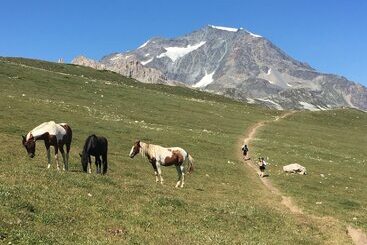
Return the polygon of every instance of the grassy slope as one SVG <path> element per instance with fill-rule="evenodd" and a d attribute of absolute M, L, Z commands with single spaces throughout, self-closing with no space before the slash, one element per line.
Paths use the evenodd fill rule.
<path fill-rule="evenodd" d="M 367 173 L 366 169 L 367 161 L 367 114 L 356 110 L 335 110 L 323 112 L 305 112 L 297 113 L 279 122 L 271 124 L 261 130 L 257 136 L 257 140 L 253 142 L 259 155 L 265 155 L 270 157 L 272 175 L 272 179 L 284 192 L 294 197 L 297 202 L 311 212 L 321 216 L 333 216 L 346 223 L 355 225 L 367 231 Z M 305 176 L 293 175 L 286 175 L 282 173 L 282 166 L 294 162 L 299 163 L 307 168 L 309 174 Z M 322 202 L 322 204 L 316 205 L 316 202 Z"/>
<path fill-rule="evenodd" d="M 345 236 L 339 236 L 341 227 L 334 227 L 332 232 L 316 221 L 302 219 L 285 213 L 277 201 L 269 195 L 252 171 L 243 167 L 236 157 L 237 139 L 251 125 L 257 121 L 271 118 L 278 113 L 243 104 L 221 97 L 182 88 L 141 84 L 108 71 L 97 71 L 88 68 L 21 59 L 0 59 L 0 136 L 3 143 L 0 149 L 0 239 L 17 243 L 144 243 L 185 244 L 212 243 L 295 244 L 317 244 L 327 241 L 349 242 Z M 21 144 L 20 136 L 47 119 L 69 123 L 73 129 L 74 136 L 71 155 L 71 172 L 56 172 L 54 163 L 51 169 L 46 169 L 46 155 L 42 143 L 37 144 L 36 158 L 29 159 Z M 155 183 L 151 168 L 145 159 L 138 158 L 133 160 L 126 157 L 135 138 L 168 146 L 177 145 L 186 149 L 196 158 L 196 172 L 187 178 L 185 189 L 175 189 L 176 174 L 174 168 L 164 168 L 165 187 Z M 110 141 L 109 159 L 110 169 L 107 176 L 88 175 L 80 172 L 79 155 L 83 142 L 90 133 L 105 135 Z M 113 233 L 117 230 L 122 230 L 118 235 Z"/>

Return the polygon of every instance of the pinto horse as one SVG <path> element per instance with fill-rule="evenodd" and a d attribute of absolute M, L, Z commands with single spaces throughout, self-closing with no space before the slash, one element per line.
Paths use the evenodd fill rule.
<path fill-rule="evenodd" d="M 97 171 L 97 175 L 99 173 L 107 174 L 107 160 L 108 142 L 106 138 L 102 136 L 97 136 L 94 134 L 89 136 L 86 140 L 84 145 L 82 154 L 79 154 L 81 158 L 82 167 L 84 172 L 87 172 L 88 166 L 88 161 L 89 163 L 89 173 L 91 173 L 91 155 L 96 157 L 95 158 L 95 162 Z M 103 173 L 101 168 L 101 163 L 104 163 L 103 164 Z M 102 156 L 102 162 L 101 162 L 100 156 Z"/>
<path fill-rule="evenodd" d="M 156 178 L 156 182 L 160 181 L 163 185 L 163 179 L 161 173 L 161 166 L 168 166 L 175 165 L 178 175 L 178 179 L 177 183 L 175 187 L 184 187 L 184 176 L 185 174 L 184 163 L 188 161 L 188 171 L 190 174 L 193 170 L 193 166 L 194 160 L 184 149 L 177 147 L 173 147 L 167 148 L 157 145 L 145 143 L 138 140 L 133 145 L 129 154 L 129 157 L 134 158 L 139 152 L 142 156 L 146 156 L 151 164 L 154 170 Z"/>
<path fill-rule="evenodd" d="M 63 158 L 64 165 L 62 170 L 68 170 L 68 165 L 69 155 L 72 138 L 72 131 L 70 127 L 65 123 L 60 123 L 58 124 L 53 121 L 45 122 L 30 131 L 26 136 L 22 135 L 22 142 L 28 153 L 29 157 L 33 158 L 35 156 L 36 140 L 43 140 L 47 151 L 48 164 L 48 168 L 50 168 L 51 157 L 50 156 L 50 146 L 53 146 L 55 150 L 55 161 L 57 166 L 57 170 L 60 170 L 59 166 L 58 151 L 59 149 L 61 153 Z M 66 156 L 65 154 L 63 146 L 66 145 Z"/>

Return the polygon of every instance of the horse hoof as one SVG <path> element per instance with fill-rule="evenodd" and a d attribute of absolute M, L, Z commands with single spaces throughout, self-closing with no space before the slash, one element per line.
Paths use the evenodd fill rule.
<path fill-rule="evenodd" d="M 47 168 L 48 170 L 51 166 L 52 165 L 48 164 Z"/>

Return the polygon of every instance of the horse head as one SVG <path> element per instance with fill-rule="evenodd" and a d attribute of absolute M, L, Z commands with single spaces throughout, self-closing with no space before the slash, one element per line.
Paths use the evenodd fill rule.
<path fill-rule="evenodd" d="M 88 155 L 84 150 L 83 153 L 79 153 L 79 154 L 81 161 L 82 167 L 84 172 L 87 172 L 88 164 Z"/>
<path fill-rule="evenodd" d="M 30 158 L 33 158 L 35 155 L 35 151 L 36 143 L 34 138 L 31 134 L 31 136 L 27 141 L 26 138 L 23 134 L 22 136 L 22 143 L 24 147 L 25 147 Z"/>
<path fill-rule="evenodd" d="M 134 158 L 140 151 L 141 147 L 140 142 L 140 140 L 137 140 L 132 147 L 130 152 L 129 155 L 130 158 Z"/>

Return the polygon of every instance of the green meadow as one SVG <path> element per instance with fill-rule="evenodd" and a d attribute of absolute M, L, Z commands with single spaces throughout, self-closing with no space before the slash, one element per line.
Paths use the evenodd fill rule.
<path fill-rule="evenodd" d="M 296 113 L 284 119 L 260 129 L 254 142 L 254 146 L 259 155 L 265 155 L 269 157 L 272 182 L 287 195 L 294 197 L 298 204 L 309 212 L 319 216 L 332 216 L 347 224 L 351 224 L 367 231 L 367 168 L 367 113 L 351 109 L 349 110 L 338 110 L 318 112 L 308 112 Z M 298 163 L 307 168 L 308 176 L 282 174 L 282 166 L 291 163 Z"/>
<path fill-rule="evenodd" d="M 231 244 L 352 244 L 345 232 L 345 223 L 351 223 L 366 229 L 366 202 L 365 177 L 366 115 L 357 111 L 345 110 L 314 113 L 301 112 L 281 121 L 267 126 L 260 131 L 254 144 L 257 155 L 269 156 L 271 179 L 285 193 L 293 197 L 298 204 L 312 213 L 339 218 L 340 222 L 331 223 L 326 220 L 292 214 L 280 204 L 279 198 L 267 190 L 252 169 L 245 166 L 239 157 L 239 140 L 247 129 L 258 121 L 275 119 L 281 112 L 239 102 L 223 97 L 181 87 L 143 84 L 109 71 L 97 71 L 86 67 L 15 58 L 0 58 L 0 242 L 7 244 Z M 21 143 L 21 136 L 44 121 L 68 122 L 73 130 L 73 138 L 70 160 L 70 172 L 57 171 L 55 162 L 48 170 L 45 148 L 42 141 L 37 143 L 36 158 L 30 159 Z M 175 168 L 162 168 L 165 185 L 156 184 L 153 170 L 147 160 L 138 156 L 132 159 L 127 156 L 135 139 L 165 146 L 179 146 L 187 150 L 195 159 L 195 171 L 187 176 L 184 189 L 174 189 L 177 177 Z M 86 137 L 92 133 L 105 136 L 109 141 L 109 170 L 106 176 L 96 175 L 94 164 L 92 174 L 82 173 L 79 155 Z M 304 164 L 310 172 L 308 176 L 283 175 L 280 171 L 281 164 L 295 161 Z M 321 201 L 323 205 L 315 205 L 315 201 Z"/>

